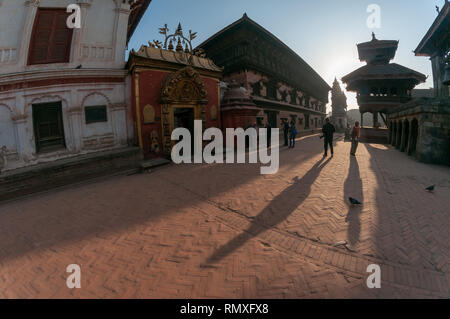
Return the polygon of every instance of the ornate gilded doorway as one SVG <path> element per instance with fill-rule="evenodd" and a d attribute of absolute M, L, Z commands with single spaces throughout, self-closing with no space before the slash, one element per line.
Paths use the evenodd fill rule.
<path fill-rule="evenodd" d="M 205 86 L 198 73 L 193 67 L 186 67 L 169 75 L 163 86 L 161 97 L 162 115 L 162 133 L 163 151 L 165 155 L 170 156 L 171 150 L 173 146 L 177 141 L 172 141 L 171 138 L 172 131 L 177 127 L 193 128 L 193 120 L 206 120 L 206 114 L 205 107 L 207 103 L 207 93 Z"/>

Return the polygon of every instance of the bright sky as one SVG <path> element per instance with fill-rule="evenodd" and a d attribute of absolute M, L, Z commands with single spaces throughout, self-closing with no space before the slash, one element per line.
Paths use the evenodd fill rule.
<path fill-rule="evenodd" d="M 129 48 L 139 49 L 141 45 L 153 40 L 163 40 L 157 29 L 167 23 L 170 30 L 174 30 L 180 21 L 185 31 L 192 30 L 199 33 L 193 44 L 194 47 L 215 33 L 242 17 L 244 11 L 252 19 L 272 33 L 302 57 L 331 86 L 335 76 L 339 79 L 362 65 L 358 59 L 356 43 L 370 41 L 373 30 L 379 40 L 401 40 L 394 61 L 429 76 L 427 82 L 416 88 L 432 88 L 432 74 L 430 60 L 425 57 L 416 57 L 413 52 L 437 16 L 436 6 L 442 7 L 446 0 L 238 0 L 153 0 L 129 44 Z M 377 4 L 381 9 L 381 29 L 369 29 L 366 22 L 370 14 L 366 9 L 371 4 Z M 349 110 L 357 107 L 355 95 L 347 92 Z"/>

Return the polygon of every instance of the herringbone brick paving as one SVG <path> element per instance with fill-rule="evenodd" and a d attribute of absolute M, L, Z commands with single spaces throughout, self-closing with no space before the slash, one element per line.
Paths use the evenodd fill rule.
<path fill-rule="evenodd" d="M 321 144 L 316 135 L 298 142 L 295 150 L 282 149 L 280 155 L 280 171 L 274 175 L 260 176 L 258 165 L 189 165 L 164 167 L 150 174 L 118 177 L 91 184 L 78 186 L 0 205 L 0 297 L 7 298 L 106 298 L 400 298 L 448 298 L 450 283 L 449 245 L 450 203 L 450 168 L 422 164 L 387 146 L 361 143 L 356 158 L 348 158 L 350 144 L 338 139 L 334 159 L 322 159 Z M 66 287 L 66 266 L 73 263 L 80 264 L 82 273 L 82 288 L 71 290 Z M 366 266 L 373 263 L 381 265 L 382 289 L 366 288 Z M 363 207 L 350 207 L 347 203 L 348 195 L 363 201 Z M 424 188 L 432 184 L 437 184 L 435 193 L 424 192 Z"/>

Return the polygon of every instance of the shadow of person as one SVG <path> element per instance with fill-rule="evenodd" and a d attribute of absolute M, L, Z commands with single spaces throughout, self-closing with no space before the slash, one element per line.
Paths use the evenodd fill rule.
<path fill-rule="evenodd" d="M 360 175 L 358 162 L 356 157 L 351 156 L 350 160 L 350 164 L 347 178 L 344 185 L 344 198 L 345 202 L 349 204 L 349 209 L 345 221 L 349 223 L 347 230 L 347 237 L 350 245 L 353 245 L 357 243 L 359 239 L 361 229 L 360 214 L 362 210 L 362 206 L 357 206 L 351 205 L 349 201 L 349 197 L 352 197 L 364 204 L 363 196 L 362 181 Z"/>
<path fill-rule="evenodd" d="M 300 180 L 297 176 L 294 178 L 291 185 L 284 190 L 271 201 L 253 220 L 250 226 L 240 234 L 216 250 L 206 261 L 206 263 L 212 263 L 217 262 L 224 258 L 240 247 L 244 245 L 247 241 L 265 231 L 266 229 L 274 227 L 284 221 L 291 213 L 295 211 L 310 194 L 312 184 L 314 183 L 323 168 L 324 168 L 332 158 L 328 158 L 324 163 L 324 158 L 321 158 Z"/>

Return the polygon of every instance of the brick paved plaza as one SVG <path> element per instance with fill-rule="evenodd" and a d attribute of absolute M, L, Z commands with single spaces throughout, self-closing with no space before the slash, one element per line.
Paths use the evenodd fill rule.
<path fill-rule="evenodd" d="M 0 205 L 0 297 L 5 298 L 222 298 L 419 298 L 450 297 L 449 231 L 450 227 L 450 168 L 419 163 L 389 146 L 361 143 L 356 158 L 349 158 L 350 145 L 340 137 L 336 140 L 335 158 L 322 159 L 322 141 L 316 135 L 300 139 L 295 150 L 281 149 L 279 174 L 263 176 L 259 174 L 259 165 L 169 165 L 147 174 L 113 177 L 92 183 L 68 187 Z M 81 289 L 66 288 L 66 267 L 70 264 L 80 264 L 82 277 Z M 381 289 L 368 289 L 366 285 L 366 267 L 370 264 L 381 265 Z M 347 200 L 350 195 L 364 202 L 363 207 L 349 207 Z M 424 188 L 436 183 L 436 192 L 428 193 Z"/>

